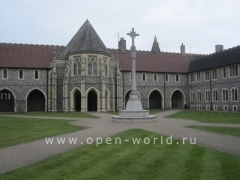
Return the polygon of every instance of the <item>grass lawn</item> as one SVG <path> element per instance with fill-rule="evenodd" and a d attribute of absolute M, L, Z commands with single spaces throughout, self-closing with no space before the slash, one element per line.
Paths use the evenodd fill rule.
<path fill-rule="evenodd" d="M 229 135 L 236 136 L 240 137 L 240 128 L 226 127 L 220 127 L 204 126 L 189 126 L 187 127 L 192 128 L 205 131 L 212 132 L 216 133 Z"/>
<path fill-rule="evenodd" d="M 43 138 L 61 134 L 77 131 L 84 129 L 86 128 L 84 127 L 74 126 L 69 124 L 70 121 L 64 120 L 41 119 L 36 119 L 12 117 L 0 117 L 0 147 L 2 147 L 14 145 L 21 143 L 27 142 L 40 139 Z"/>
<path fill-rule="evenodd" d="M 217 112 L 201 111 L 197 111 L 185 110 L 187 111 L 182 111 L 178 113 L 177 113 L 166 117 L 169 118 L 174 118 L 185 119 L 194 120 L 205 123 L 215 123 L 234 124 L 240 124 L 240 113 L 221 112 Z"/>
<path fill-rule="evenodd" d="M 50 112 L 49 113 L 43 112 L 30 112 L 26 113 L 1 113 L 1 115 L 15 115 L 32 116 L 37 116 L 54 117 L 65 117 L 82 118 L 98 118 L 98 117 L 85 113 L 75 113 L 77 112 L 69 113 L 58 112 L 54 113 Z"/>
<path fill-rule="evenodd" d="M 166 110 L 158 109 L 151 109 L 150 111 L 149 109 L 149 114 L 154 114 L 159 113 L 164 111 Z M 119 115 L 119 111 L 115 111 L 111 112 L 107 112 L 110 113 L 108 114 Z"/>
<path fill-rule="evenodd" d="M 181 141 L 173 140 L 173 145 L 167 145 L 166 143 L 160 144 L 161 135 L 143 130 L 130 130 L 114 136 L 122 138 L 122 144 L 113 144 L 110 145 L 105 143 L 96 147 L 95 144 L 85 146 L 53 157 L 23 168 L 8 172 L 0 175 L 2 179 L 17 179 L 21 180 L 32 179 L 56 179 L 60 180 L 65 179 L 87 179 L 110 180 L 133 179 L 144 180 L 148 179 L 153 180 L 157 180 L 161 179 L 172 180 L 180 179 L 185 180 L 207 180 L 223 180 L 227 179 L 232 180 L 240 180 L 240 157 L 194 145 L 186 144 L 181 144 Z M 154 145 L 153 141 L 148 145 L 142 143 L 138 145 L 133 145 L 132 140 L 131 142 L 132 137 L 143 138 L 147 137 L 153 140 L 153 138 L 160 138 Z M 166 142 L 166 136 L 163 137 L 163 142 Z M 125 139 L 131 140 L 125 143 Z"/>

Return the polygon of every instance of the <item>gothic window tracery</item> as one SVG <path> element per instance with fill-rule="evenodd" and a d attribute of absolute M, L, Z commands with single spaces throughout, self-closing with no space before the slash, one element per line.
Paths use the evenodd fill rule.
<path fill-rule="evenodd" d="M 94 57 L 92 56 L 88 58 L 88 75 L 97 75 L 97 57 Z"/>

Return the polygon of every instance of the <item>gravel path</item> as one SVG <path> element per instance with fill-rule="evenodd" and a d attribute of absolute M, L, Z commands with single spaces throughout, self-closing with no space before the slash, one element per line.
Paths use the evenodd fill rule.
<path fill-rule="evenodd" d="M 55 136 L 52 144 L 47 144 L 45 139 L 39 140 L 10 147 L 0 148 L 0 173 L 8 171 L 34 163 L 58 154 L 63 153 L 69 150 L 77 148 L 87 144 L 87 142 L 96 141 L 97 138 L 105 138 L 129 129 L 143 129 L 161 134 L 181 140 L 185 137 L 185 142 L 193 142 L 196 137 L 196 143 L 203 146 L 222 151 L 239 156 L 240 156 L 240 138 L 232 136 L 224 135 L 188 128 L 185 126 L 210 126 L 233 127 L 240 127 L 240 124 L 226 124 L 202 123 L 191 120 L 185 120 L 165 118 L 164 117 L 180 111 L 181 110 L 171 110 L 163 112 L 157 114 L 157 121 L 150 123 L 115 123 L 111 121 L 112 114 L 100 113 L 91 113 L 91 114 L 102 118 L 97 119 L 92 119 L 86 118 L 86 119 L 58 117 L 47 117 L 25 116 L 27 118 L 59 119 L 70 120 L 76 120 L 70 122 L 70 124 L 89 127 L 88 129 L 66 134 Z M 58 144 L 57 138 L 65 138 L 65 144 Z M 76 144 L 70 144 L 69 138 L 77 138 Z M 17 115 L 8 115 L 12 117 Z M 178 142 L 182 144 L 182 141 Z"/>

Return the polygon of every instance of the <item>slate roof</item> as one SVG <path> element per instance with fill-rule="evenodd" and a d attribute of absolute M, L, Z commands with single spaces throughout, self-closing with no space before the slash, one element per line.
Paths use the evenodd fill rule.
<path fill-rule="evenodd" d="M 228 65 L 238 63 L 240 63 L 240 46 L 238 46 L 233 48 L 225 50 L 221 52 L 212 54 L 204 57 L 197 60 L 191 61 L 191 63 L 189 67 L 189 72 L 201 71 L 202 70 L 214 68 Z"/>
<path fill-rule="evenodd" d="M 137 51 L 136 66 L 136 71 L 141 72 L 157 72 L 178 73 L 187 73 L 188 71 L 189 65 L 191 61 L 187 60 L 182 54 L 178 53 L 172 53 L 162 52 L 159 54 L 153 54 L 152 52 L 148 51 Z M 127 50 L 125 54 L 118 53 L 119 62 L 121 71 L 131 71 L 131 63 L 130 50 Z M 116 50 L 114 49 L 110 49 L 108 50 L 112 53 L 110 54 L 116 54 Z"/>
<path fill-rule="evenodd" d="M 11 68 L 49 68 L 50 64 L 51 61 L 52 63 L 53 57 L 53 50 L 54 46 L 52 45 L 42 45 L 22 44 L 16 44 L 0 43 L 0 67 Z M 56 52 L 61 52 L 63 51 L 65 47 L 63 46 L 55 46 L 56 50 Z"/>
<path fill-rule="evenodd" d="M 92 51 L 101 52 L 109 54 L 109 52 L 108 50 L 96 32 L 91 24 L 87 19 L 84 24 L 82 26 L 77 32 L 68 44 L 65 49 L 62 55 L 62 57 L 65 57 L 70 53 L 85 51 Z"/>

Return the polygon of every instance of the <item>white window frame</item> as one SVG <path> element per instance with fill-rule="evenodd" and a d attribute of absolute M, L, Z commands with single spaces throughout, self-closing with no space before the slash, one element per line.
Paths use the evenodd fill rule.
<path fill-rule="evenodd" d="M 232 111 L 238 111 L 238 106 L 237 105 L 233 105 L 232 107 Z"/>
<path fill-rule="evenodd" d="M 197 82 L 201 82 L 201 72 L 197 72 L 196 75 L 197 76 L 196 80 Z"/>
<path fill-rule="evenodd" d="M 218 90 L 217 89 L 213 89 L 212 92 L 212 102 L 218 102 L 219 97 L 218 96 Z"/>
<path fill-rule="evenodd" d="M 180 82 L 180 74 L 175 74 L 175 82 Z"/>
<path fill-rule="evenodd" d="M 204 80 L 206 81 L 210 81 L 210 75 L 211 71 L 209 70 L 205 70 L 204 73 Z M 208 79 L 206 79 L 206 75 L 208 71 Z"/>
<path fill-rule="evenodd" d="M 209 89 L 206 89 L 205 92 L 205 102 L 210 102 L 211 100 L 211 94 Z"/>
<path fill-rule="evenodd" d="M 164 78 L 165 82 L 169 82 L 169 74 L 167 73 L 165 73 Z M 166 79 L 167 79 L 167 80 L 166 81 Z"/>
<path fill-rule="evenodd" d="M 210 110 L 210 105 L 206 105 L 206 110 Z"/>
<path fill-rule="evenodd" d="M 190 91 L 190 102 L 194 102 L 195 98 L 195 92 L 194 91 Z"/>
<path fill-rule="evenodd" d="M 222 68 L 222 78 L 225 79 L 227 78 L 227 67 L 225 66 L 223 67 Z M 224 76 L 225 73 L 225 78 Z"/>
<path fill-rule="evenodd" d="M 215 68 L 211 70 L 211 74 L 212 72 L 211 76 L 212 80 L 217 80 L 218 78 L 218 73 L 217 68 Z"/>
<path fill-rule="evenodd" d="M 190 73 L 189 75 L 190 83 L 194 83 L 195 79 L 195 77 L 194 73 Z"/>
<path fill-rule="evenodd" d="M 228 111 L 228 105 L 223 105 L 223 111 Z"/>
<path fill-rule="evenodd" d="M 238 94 L 238 88 L 236 87 L 232 87 L 231 90 L 231 102 L 238 102 L 239 95 Z M 237 95 L 237 97 L 235 97 L 235 93 Z M 234 93 L 233 95 L 233 91 L 234 89 Z M 235 92 L 235 91 L 236 91 L 237 92 Z M 237 99 L 237 100 L 236 101 L 236 99 Z"/>
<path fill-rule="evenodd" d="M 239 77 L 239 68 L 238 64 L 232 64 L 234 65 L 230 65 L 228 69 L 229 71 L 229 78 L 234 78 Z M 236 72 L 238 73 L 237 74 L 238 75 L 234 75 L 231 76 L 231 71 L 231 67 L 233 67 L 233 71 L 232 74 L 234 73 L 234 67 L 235 68 L 236 68 L 237 71 L 236 70 L 235 74 L 237 73 Z"/>
<path fill-rule="evenodd" d="M 227 88 L 223 88 L 222 91 L 222 102 L 228 102 L 229 100 L 229 93 Z"/>
<path fill-rule="evenodd" d="M 195 102 L 202 102 L 202 93 L 199 89 L 196 94 L 196 97 L 197 101 Z"/>

